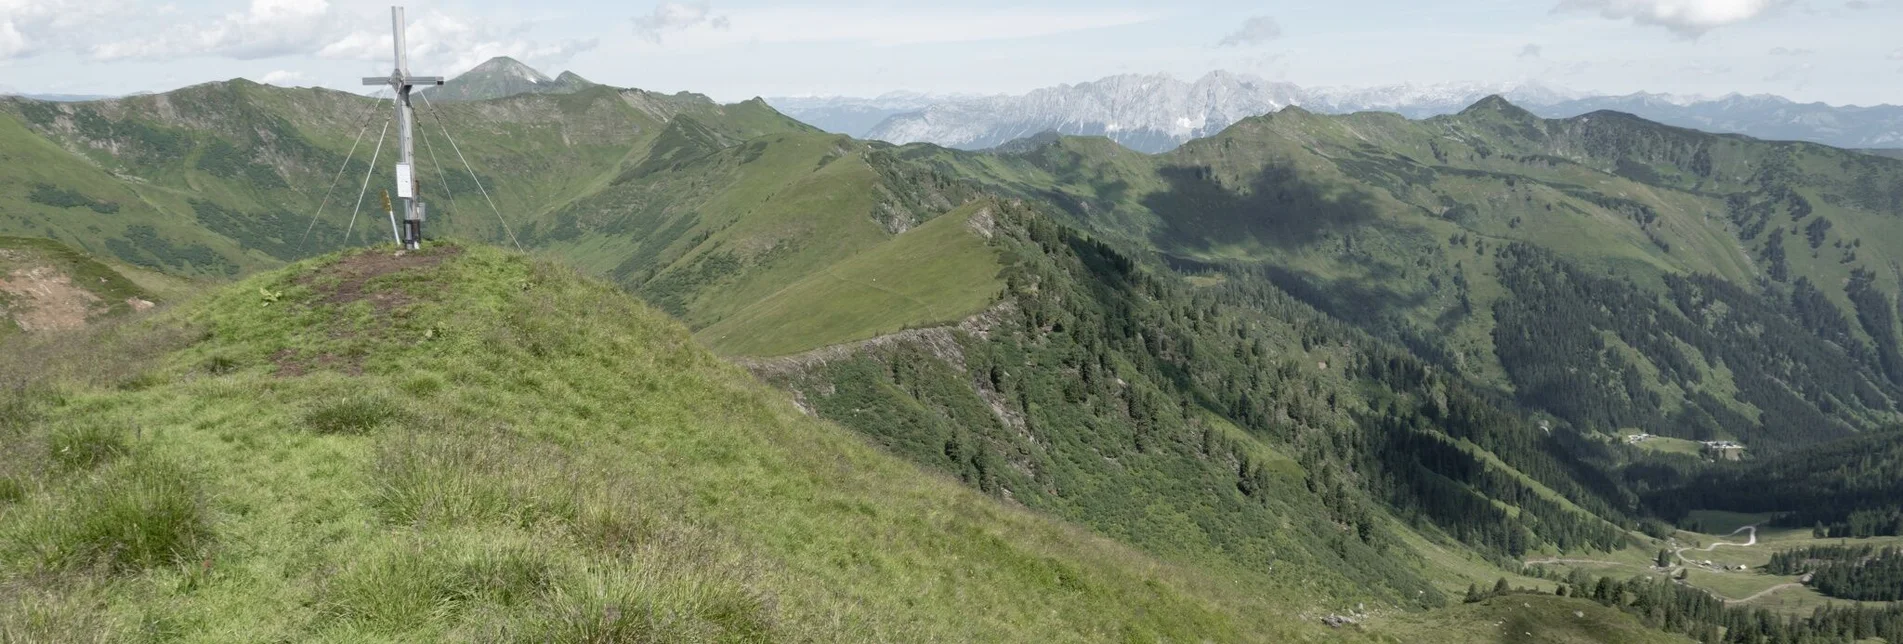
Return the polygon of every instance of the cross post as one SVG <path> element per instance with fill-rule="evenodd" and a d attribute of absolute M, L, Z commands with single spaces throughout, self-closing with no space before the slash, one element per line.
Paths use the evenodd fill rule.
<path fill-rule="evenodd" d="M 420 248 L 425 208 L 419 198 L 418 189 L 419 185 L 414 172 L 412 125 L 414 115 L 411 100 L 412 89 L 419 85 L 439 86 L 445 84 L 442 77 L 409 76 L 406 41 L 404 7 L 392 6 L 392 15 L 395 68 L 389 77 L 369 77 L 362 79 L 365 86 L 388 85 L 396 90 L 395 107 L 399 133 L 399 158 L 396 168 L 397 195 L 400 201 L 404 220 L 403 231 L 398 241 L 406 248 L 413 250 Z"/>

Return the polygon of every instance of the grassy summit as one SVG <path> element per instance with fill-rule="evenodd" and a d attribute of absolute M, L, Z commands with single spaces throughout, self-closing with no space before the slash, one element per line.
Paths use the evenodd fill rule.
<path fill-rule="evenodd" d="M 484 639 L 587 641 L 770 640 L 1290 640 L 1320 632 L 1222 587 L 1063 524 L 1004 505 L 868 446 L 846 430 L 804 417 L 786 400 L 694 344 L 683 327 L 604 284 L 500 251 L 444 244 L 402 256 L 385 249 L 333 255 L 260 275 L 160 314 L 75 335 L 20 342 L 5 352 L 0 451 L 0 634 L 27 640 L 164 637 L 235 641 Z"/>

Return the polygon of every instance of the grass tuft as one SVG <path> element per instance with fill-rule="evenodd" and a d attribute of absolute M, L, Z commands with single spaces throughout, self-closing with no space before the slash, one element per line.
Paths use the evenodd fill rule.
<path fill-rule="evenodd" d="M 398 418 L 402 412 L 395 404 L 381 397 L 351 397 L 322 405 L 305 416 L 305 426 L 312 431 L 322 434 L 360 435 L 368 433 Z"/>
<path fill-rule="evenodd" d="M 359 560 L 333 578 L 323 592 L 326 616 L 375 632 L 400 633 L 422 624 L 456 616 L 477 605 L 492 610 L 524 606 L 540 600 L 552 585 L 556 570 L 546 557 L 525 546 L 438 542 L 420 542 L 398 546 Z"/>
<path fill-rule="evenodd" d="M 58 428 L 50 434 L 47 446 L 50 458 L 61 468 L 70 471 L 91 469 L 115 459 L 128 453 L 128 448 L 120 431 L 98 423 L 82 423 L 77 425 Z"/>
<path fill-rule="evenodd" d="M 194 481 L 178 467 L 156 459 L 135 457 L 117 460 L 19 520 L 5 535 L 8 550 L 29 552 L 43 569 L 79 569 L 98 566 L 114 572 L 130 572 L 192 559 L 210 540 L 210 527 Z"/>
<path fill-rule="evenodd" d="M 610 642 L 709 641 L 762 642 L 774 640 L 776 622 L 771 601 L 735 584 L 709 583 L 692 575 L 672 575 L 649 568 L 617 567 L 598 568 L 557 589 L 528 638 L 533 641 Z"/>

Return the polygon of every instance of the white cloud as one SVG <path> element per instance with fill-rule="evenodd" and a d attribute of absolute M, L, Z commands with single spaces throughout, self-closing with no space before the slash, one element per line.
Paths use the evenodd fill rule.
<path fill-rule="evenodd" d="M 878 7 L 850 7 L 781 4 L 733 11 L 694 25 L 676 27 L 666 33 L 668 48 L 694 50 L 724 47 L 800 43 L 851 43 L 875 46 L 921 45 L 1019 39 L 1142 23 L 1153 19 L 1158 12 L 1114 9 L 986 8 L 934 6 Z M 651 39 L 644 39 L 649 47 L 657 44 Z"/>
<path fill-rule="evenodd" d="M 508 56 L 537 67 L 564 64 L 578 54 L 595 48 L 599 44 L 597 39 L 563 39 L 550 44 L 524 36 L 525 27 L 465 18 L 436 11 L 413 14 L 406 32 L 412 74 L 450 76 L 467 70 L 493 57 Z M 378 27 L 349 32 L 316 50 L 318 56 L 331 59 L 360 60 L 390 63 L 393 49 L 393 38 L 386 28 Z"/>
<path fill-rule="evenodd" d="M 381 11 L 358 12 L 337 6 L 326 0 L 251 0 L 247 8 L 195 24 L 161 26 L 148 30 L 161 35 L 96 44 L 88 51 L 94 60 L 108 61 L 132 59 L 163 60 L 193 57 L 212 57 L 250 60 L 294 56 L 315 56 L 328 59 L 391 62 L 392 46 L 388 14 Z M 531 63 L 558 64 L 596 46 L 596 40 L 569 39 L 546 44 L 525 35 L 531 25 L 516 23 L 505 24 L 430 10 L 409 12 L 406 35 L 414 73 L 451 75 L 495 56 L 511 56 Z M 4 3 L 41 0 L 0 0 Z"/>
<path fill-rule="evenodd" d="M 194 56 L 213 56 L 249 60 L 308 53 L 346 32 L 349 20 L 324 0 L 252 0 L 244 10 L 227 14 L 202 25 L 180 25 L 167 29 L 154 29 L 162 35 L 100 44 L 91 49 L 93 59 L 105 61 L 128 59 L 170 59 Z"/>
<path fill-rule="evenodd" d="M 727 16 L 714 14 L 709 2 L 694 3 L 678 2 L 662 2 L 655 7 L 651 13 L 634 19 L 635 31 L 637 35 L 650 42 L 659 44 L 666 33 L 702 27 L 718 30 L 727 30 L 732 24 Z"/>
<path fill-rule="evenodd" d="M 52 44 L 69 44 L 81 40 L 107 17 L 124 17 L 125 0 L 0 0 L 0 60 L 28 57 L 42 53 Z"/>
<path fill-rule="evenodd" d="M 1886 56 L 1890 60 L 1903 60 L 1903 47 L 1891 52 Z"/>
<path fill-rule="evenodd" d="M 1793 0 L 1561 0 L 1554 12 L 1593 11 L 1608 19 L 1629 20 L 1637 24 L 1661 26 L 1687 38 L 1696 38 L 1711 30 L 1753 19 L 1779 7 L 1789 4 Z"/>
<path fill-rule="evenodd" d="M 1251 46 L 1263 44 L 1281 37 L 1282 31 L 1280 26 L 1273 18 L 1265 16 L 1255 16 L 1247 19 L 1238 30 L 1229 34 L 1219 41 L 1217 46 L 1221 47 L 1238 46 Z"/>
<path fill-rule="evenodd" d="M 1815 53 L 1812 49 L 1796 48 L 1774 47 L 1768 53 L 1773 56 L 1782 56 L 1793 57 L 1808 56 Z"/>
<path fill-rule="evenodd" d="M 283 87 L 301 86 L 307 82 L 307 76 L 300 72 L 285 70 L 276 70 L 265 74 L 258 80 L 263 83 Z"/>
<path fill-rule="evenodd" d="M 1765 80 L 1769 82 L 1791 82 L 1801 87 L 1807 84 L 1815 67 L 1812 63 L 1803 63 L 1796 65 L 1788 66 L 1778 70 L 1766 76 Z"/>
<path fill-rule="evenodd" d="M 1680 68 L 1680 72 L 1688 76 L 1703 77 L 1717 77 L 1730 74 L 1733 70 L 1732 66 L 1707 63 L 1694 63 Z"/>
<path fill-rule="evenodd" d="M 1543 48 L 1536 44 L 1528 44 L 1523 46 L 1517 56 L 1519 59 L 1527 59 L 1531 58 L 1536 59 L 1541 57 L 1543 53 Z"/>
<path fill-rule="evenodd" d="M 29 51 L 29 44 L 24 35 L 20 33 L 13 21 L 9 20 L 0 20 L 0 59 L 6 59 L 21 56 Z"/>

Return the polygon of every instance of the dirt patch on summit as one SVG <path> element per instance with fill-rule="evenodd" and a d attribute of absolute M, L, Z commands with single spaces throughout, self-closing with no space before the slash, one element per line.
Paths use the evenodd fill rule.
<path fill-rule="evenodd" d="M 392 320 L 406 315 L 405 309 L 418 298 L 409 290 L 398 287 L 379 288 L 370 284 L 373 279 L 406 271 L 428 270 L 464 252 L 463 248 L 445 245 L 431 247 L 421 251 L 376 251 L 354 254 L 297 278 L 297 283 L 312 287 L 316 296 L 314 304 L 343 307 L 358 302 L 368 302 L 375 312 L 367 328 L 353 328 L 346 325 L 335 326 L 328 332 L 333 340 L 362 335 L 365 340 L 383 338 L 392 332 Z M 365 355 L 359 352 L 336 353 L 328 351 L 305 352 L 285 347 L 270 356 L 277 376 L 283 378 L 299 377 L 318 370 L 363 375 Z"/>
<path fill-rule="evenodd" d="M 342 305 L 367 300 L 379 311 L 388 311 L 409 303 L 411 297 L 399 291 L 365 292 L 365 286 L 371 279 L 407 270 L 424 269 L 440 265 L 444 260 L 462 253 L 464 249 L 454 246 L 440 246 L 421 251 L 367 252 L 345 257 L 333 265 L 322 270 L 323 274 L 337 276 L 340 281 L 323 294 L 322 301 L 327 304 Z M 315 274 L 301 278 L 300 283 L 308 284 L 315 280 Z"/>
<path fill-rule="evenodd" d="M 73 284 L 70 276 L 50 266 L 15 269 L 0 281 L 0 293 L 8 294 L 9 305 L 0 309 L 22 329 L 30 332 L 71 330 L 85 327 L 89 317 L 99 311 L 100 297 Z"/>

